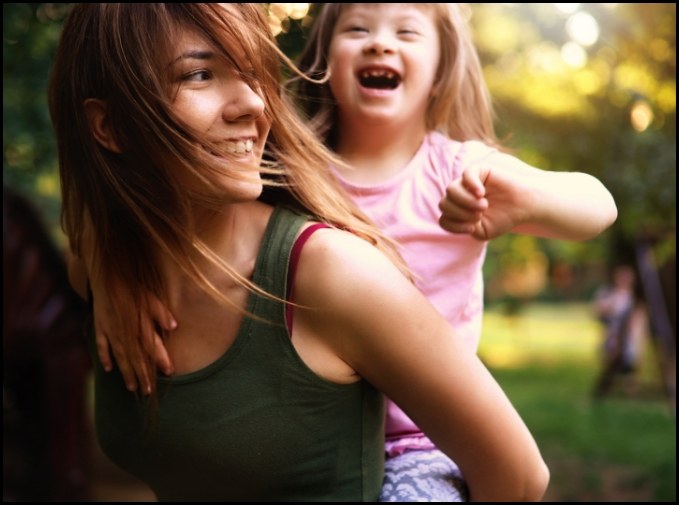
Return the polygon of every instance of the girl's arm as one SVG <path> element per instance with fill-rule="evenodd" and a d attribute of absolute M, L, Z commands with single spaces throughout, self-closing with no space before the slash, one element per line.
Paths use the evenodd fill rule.
<path fill-rule="evenodd" d="M 475 500 L 525 501 L 541 499 L 548 481 L 548 471 L 530 432 L 497 383 L 478 358 L 423 296 L 382 254 L 363 241 L 346 233 L 333 231 L 313 235 L 303 250 L 295 286 L 296 302 L 311 309 L 296 311 L 295 324 L 311 330 L 321 345 L 331 347 L 338 357 L 398 404 L 422 428 L 435 444 L 458 464 L 469 486 L 471 498 Z"/>
<path fill-rule="evenodd" d="M 442 211 L 441 226 L 454 233 L 467 233 L 479 239 L 488 240 L 510 231 L 544 237 L 579 241 L 594 238 L 610 226 L 617 217 L 617 208 L 610 193 L 599 180 L 589 174 L 574 172 L 556 172 L 540 170 L 504 153 L 495 153 L 465 171 L 461 178 L 450 184 L 440 206 Z"/>
<path fill-rule="evenodd" d="M 72 253 L 68 257 L 68 267 L 69 281 L 76 292 L 85 300 L 89 299 L 88 287 L 92 291 L 94 318 L 97 352 L 103 368 L 108 371 L 113 369 L 113 357 L 129 390 L 134 391 L 139 388 L 146 393 L 150 393 L 152 385 L 143 354 L 147 348 L 152 349 L 158 368 L 168 375 L 173 372 L 172 364 L 162 339 L 156 330 L 154 322 L 169 331 L 176 329 L 176 323 L 170 312 L 152 295 L 148 294 L 150 311 L 142 322 L 143 334 L 139 336 L 139 345 L 136 352 L 128 352 L 122 344 L 121 331 L 118 321 L 126 316 L 116 313 L 114 303 L 109 296 L 110 286 L 106 286 L 99 280 L 94 279 L 88 274 L 87 265 L 81 258 Z M 144 341 L 152 344 L 147 346 L 143 345 Z"/>

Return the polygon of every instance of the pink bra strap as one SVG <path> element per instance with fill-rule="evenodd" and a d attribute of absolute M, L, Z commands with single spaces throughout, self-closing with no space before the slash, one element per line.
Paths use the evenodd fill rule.
<path fill-rule="evenodd" d="M 323 228 L 328 228 L 331 227 L 323 223 L 315 223 L 304 230 L 296 240 L 291 251 L 289 265 L 287 291 L 287 301 L 292 302 L 293 300 L 293 287 L 300 255 L 302 248 L 310 236 L 317 230 Z M 292 335 L 293 317 L 293 306 L 287 303 L 285 310 L 285 316 L 287 328 L 290 336 Z"/>

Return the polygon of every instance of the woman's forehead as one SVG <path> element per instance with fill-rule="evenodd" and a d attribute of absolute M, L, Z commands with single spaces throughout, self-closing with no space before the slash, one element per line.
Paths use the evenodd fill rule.
<path fill-rule="evenodd" d="M 206 49 L 210 47 L 210 45 L 205 37 L 197 32 L 196 30 L 185 27 L 181 27 L 177 33 L 175 41 L 175 54 L 181 54 L 192 49 L 201 47 Z"/>

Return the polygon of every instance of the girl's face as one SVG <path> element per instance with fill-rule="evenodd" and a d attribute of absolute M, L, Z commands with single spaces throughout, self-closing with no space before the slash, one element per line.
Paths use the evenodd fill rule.
<path fill-rule="evenodd" d="M 170 66 L 170 73 L 175 94 L 171 110 L 190 127 L 204 134 L 222 150 L 233 155 L 229 159 L 216 153 L 211 154 L 226 163 L 237 166 L 233 159 L 248 166 L 259 166 L 270 125 L 264 114 L 265 105 L 262 97 L 241 78 L 236 70 L 209 45 L 202 37 L 191 31 L 182 30 Z M 261 181 L 256 172 L 251 172 L 254 178 L 243 181 L 232 178 L 224 178 L 224 187 L 235 201 L 254 199 L 261 193 Z"/>
<path fill-rule="evenodd" d="M 430 11 L 418 7 L 413 4 L 358 4 L 345 9 L 340 16 L 334 29 L 328 57 L 331 74 L 329 83 L 333 94 L 338 103 L 340 121 L 353 121 L 401 124 L 412 126 L 414 121 L 424 128 L 427 105 L 432 92 L 440 57 L 439 35 Z"/>

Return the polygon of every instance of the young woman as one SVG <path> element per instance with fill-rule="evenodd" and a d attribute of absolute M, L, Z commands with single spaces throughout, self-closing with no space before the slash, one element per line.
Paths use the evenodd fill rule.
<path fill-rule="evenodd" d="M 251 4 L 78 4 L 65 23 L 50 86 L 50 108 L 58 140 L 64 229 L 94 285 L 106 288 L 116 317 L 127 331 L 120 345 L 129 356 L 139 352 L 137 336 L 145 323 L 150 292 L 182 322 L 165 342 L 176 372 L 172 378 L 160 378 L 151 401 L 129 393 L 121 374 L 95 369 L 96 429 L 102 448 L 116 463 L 149 484 L 160 500 L 325 501 L 376 501 L 382 484 L 384 394 L 398 403 L 463 471 L 473 500 L 540 500 L 549 475 L 529 431 L 488 371 L 396 265 L 397 259 L 380 236 L 335 186 L 325 167 L 336 162 L 303 126 L 277 92 L 278 54 L 259 6 Z M 265 203 L 260 197 L 264 185 L 285 189 L 293 208 L 282 205 L 279 191 L 269 192 Z M 87 295 L 86 278 L 72 277 L 80 292 Z"/>

